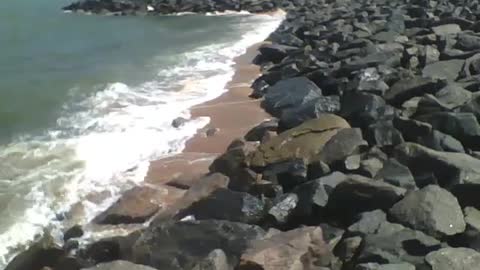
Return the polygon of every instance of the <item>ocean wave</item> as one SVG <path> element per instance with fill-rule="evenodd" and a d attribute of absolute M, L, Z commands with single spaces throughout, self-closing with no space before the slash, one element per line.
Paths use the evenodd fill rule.
<path fill-rule="evenodd" d="M 0 200 L 10 203 L 1 213 L 4 221 L 0 223 L 0 270 L 26 244 L 33 240 L 48 227 L 58 238 L 66 223 L 58 213 L 66 213 L 75 205 L 84 210 L 80 214 L 67 217 L 69 223 L 86 223 L 116 200 L 122 191 L 142 182 L 151 160 L 181 152 L 187 140 L 208 123 L 208 118 L 192 119 L 180 128 L 172 128 L 171 121 L 179 116 L 190 119 L 190 107 L 218 97 L 225 91 L 225 86 L 234 74 L 233 65 L 234 58 L 244 53 L 248 47 L 266 39 L 269 34 L 277 28 L 283 18 L 279 16 L 253 15 L 247 18 L 249 27 L 240 40 L 206 46 L 181 55 L 177 66 L 160 70 L 154 80 L 137 85 L 129 85 L 119 82 L 109 84 L 104 89 L 74 105 L 75 110 L 58 119 L 56 128 L 48 131 L 46 136 L 35 138 L 24 138 L 0 147 Z M 89 202 L 91 194 L 103 194 L 101 201 Z M 67 105 L 66 112 L 74 110 Z"/>

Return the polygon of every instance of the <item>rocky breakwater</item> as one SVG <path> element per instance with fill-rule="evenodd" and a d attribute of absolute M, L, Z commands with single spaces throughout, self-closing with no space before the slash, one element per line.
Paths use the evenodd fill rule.
<path fill-rule="evenodd" d="M 474 270 L 480 268 L 480 127 L 480 97 L 477 92 L 480 85 L 480 6 L 478 1 L 370 0 L 362 1 L 346 0 L 326 1 L 304 0 L 279 3 L 288 13 L 287 18 L 278 30 L 269 37 L 271 44 L 262 46 L 255 62 L 262 66 L 263 74 L 253 84 L 252 98 L 262 98 L 264 108 L 278 119 L 260 124 L 249 132 L 245 138 L 233 142 L 225 153 L 216 159 L 210 167 L 211 175 L 200 179 L 184 196 L 183 204 L 174 211 L 159 213 L 147 227 L 124 237 L 109 238 L 75 249 L 57 246 L 48 241 L 41 242 L 16 258 L 6 269 L 94 269 L 295 270 L 303 269 L 340 270 Z M 130 218 L 119 218 L 120 209 L 114 208 L 116 214 L 112 220 L 116 223 L 142 221 L 160 210 L 152 206 L 143 216 L 125 210 L 122 215 L 135 215 Z"/>

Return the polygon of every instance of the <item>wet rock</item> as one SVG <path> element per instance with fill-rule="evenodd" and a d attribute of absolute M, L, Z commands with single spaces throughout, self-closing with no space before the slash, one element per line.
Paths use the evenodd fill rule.
<path fill-rule="evenodd" d="M 223 250 L 230 264 L 235 265 L 239 262 L 239 258 L 247 246 L 250 241 L 261 238 L 265 235 L 265 231 L 256 226 L 226 221 L 210 220 L 202 220 L 204 221 L 182 222 L 168 222 L 150 225 L 133 246 L 133 254 L 132 258 L 134 262 L 154 267 L 158 269 L 192 269 L 200 261 L 206 257 L 213 251 L 219 249 Z"/>
<path fill-rule="evenodd" d="M 415 178 L 418 186 L 420 187 L 425 186 L 419 183 L 419 179 L 422 175 L 429 174 L 434 175 L 440 186 L 448 188 L 460 183 L 480 183 L 480 160 L 474 158 L 468 155 L 461 153 L 453 153 L 436 151 L 420 145 L 412 143 L 405 143 L 396 147 L 394 154 L 398 161 L 407 166 L 408 166 Z"/>
<path fill-rule="evenodd" d="M 287 55 L 293 51 L 298 50 L 298 47 L 276 44 L 264 44 L 259 48 L 259 52 L 261 53 L 262 60 L 266 62 L 280 63 Z"/>
<path fill-rule="evenodd" d="M 437 186 L 431 185 L 420 190 L 411 192 L 403 199 L 394 205 L 390 210 L 390 214 L 398 221 L 405 224 L 413 229 L 420 230 L 430 235 L 435 236 L 453 235 L 464 231 L 466 226 L 461 208 L 456 198 L 449 192 Z"/>
<path fill-rule="evenodd" d="M 315 158 L 321 151 L 326 143 L 341 129 L 350 127 L 348 123 L 343 119 L 335 115 L 325 114 L 316 119 L 310 120 L 295 128 L 286 131 L 273 138 L 269 141 L 260 145 L 256 151 L 248 158 L 248 163 L 254 167 L 264 167 L 268 165 L 287 160 L 301 158 L 305 160 L 307 164 Z"/>
<path fill-rule="evenodd" d="M 263 122 L 255 127 L 249 131 L 247 133 L 245 136 L 245 140 L 250 141 L 262 141 L 267 132 L 276 132 L 278 128 L 278 120 L 272 119 L 274 120 L 268 120 Z"/>
<path fill-rule="evenodd" d="M 291 108 L 297 108 L 304 105 L 309 102 L 322 96 L 322 90 L 319 88 L 311 81 L 305 77 L 298 77 L 280 81 L 267 89 L 267 93 L 264 100 L 263 105 L 268 112 L 278 117 L 283 110 Z"/>
<path fill-rule="evenodd" d="M 423 76 L 432 78 L 437 79 L 445 79 L 449 81 L 455 81 L 458 77 L 462 69 L 465 62 L 464 60 L 459 60 L 455 59 L 453 60 L 441 61 L 433 63 L 426 65 L 422 72 Z"/>
<path fill-rule="evenodd" d="M 182 210 L 176 215 L 176 219 L 180 220 L 188 216 L 193 216 L 196 220 L 215 219 L 246 223 L 258 223 L 264 216 L 264 211 L 265 205 L 261 200 L 247 193 L 241 192 L 237 192 L 226 189 L 218 189 L 209 196 L 201 200 L 194 203 L 186 209 Z"/>
<path fill-rule="evenodd" d="M 416 96 L 420 96 L 429 93 L 433 93 L 437 92 L 441 88 L 437 80 L 431 78 L 416 77 L 412 78 L 401 80 L 392 85 L 389 90 L 385 93 L 384 98 L 389 102 L 395 105 L 399 105 L 411 98 Z"/>
<path fill-rule="evenodd" d="M 110 224 L 114 225 L 119 224 L 143 223 L 155 214 L 160 208 L 161 201 L 160 200 L 164 192 L 153 188 L 144 186 L 140 187 L 136 187 L 125 192 L 120 199 L 105 211 L 95 218 L 93 222 L 100 224 Z"/>
<path fill-rule="evenodd" d="M 404 188 L 408 190 L 416 189 L 416 185 L 415 180 L 412 174 L 408 168 L 399 162 L 395 159 L 392 158 L 387 160 L 387 161 L 383 163 L 383 168 L 379 170 L 375 177 L 377 179 L 382 179 L 386 182 L 396 186 Z"/>
<path fill-rule="evenodd" d="M 286 232 L 279 233 L 265 239 L 257 240 L 250 242 L 246 250 L 242 256 L 240 264 L 238 268 L 240 270 L 254 269 L 273 270 L 286 270 L 298 268 L 301 269 L 315 269 L 320 266 L 327 266 L 331 259 L 331 255 L 328 246 L 324 241 L 321 227 L 305 227 Z"/>
<path fill-rule="evenodd" d="M 127 261 L 123 261 L 120 260 L 106 263 L 102 263 L 90 268 L 85 268 L 82 270 L 155 270 L 154 268 L 146 266 L 135 264 Z"/>
<path fill-rule="evenodd" d="M 371 179 L 358 176 L 350 175 L 348 180 L 339 183 L 330 194 L 327 206 L 328 212 L 336 217 L 340 217 L 348 221 L 360 213 L 377 209 L 387 210 L 402 198 L 406 192 L 406 190 L 380 181 L 376 181 Z"/>
<path fill-rule="evenodd" d="M 76 238 L 83 236 L 84 232 L 82 227 L 79 225 L 75 225 L 65 231 L 63 238 L 65 242 L 69 240 L 69 239 Z"/>
<path fill-rule="evenodd" d="M 361 213 L 360 215 L 360 219 L 356 222 L 348 227 L 348 231 L 351 233 L 364 235 L 377 233 L 383 223 L 387 221 L 385 212 L 381 210 L 373 210 L 373 211 Z"/>
<path fill-rule="evenodd" d="M 419 231 L 411 230 L 400 225 L 387 222 L 381 223 L 381 225 L 376 234 L 370 234 L 365 236 L 363 245 L 364 247 L 360 252 L 357 261 L 361 263 L 397 264 L 406 262 L 415 265 L 423 263 L 426 255 L 431 252 L 441 248 L 441 243 L 437 240 Z"/>
<path fill-rule="evenodd" d="M 480 254 L 474 250 L 466 248 L 444 248 L 430 253 L 426 256 L 426 260 L 433 270 L 471 270 L 478 269 L 480 262 Z"/>
<path fill-rule="evenodd" d="M 179 128 L 185 124 L 188 120 L 182 117 L 179 117 L 173 120 L 171 125 L 175 128 Z"/>
<path fill-rule="evenodd" d="M 289 191 L 296 186 L 305 182 L 308 181 L 308 168 L 303 159 L 293 159 L 268 165 L 262 172 L 263 174 L 263 178 L 272 182 L 277 183 L 281 185 L 284 191 Z"/>
<path fill-rule="evenodd" d="M 197 264 L 192 270 L 233 270 L 233 266 L 229 265 L 227 257 L 223 250 L 219 249 L 217 249 L 212 251 L 209 255 Z"/>

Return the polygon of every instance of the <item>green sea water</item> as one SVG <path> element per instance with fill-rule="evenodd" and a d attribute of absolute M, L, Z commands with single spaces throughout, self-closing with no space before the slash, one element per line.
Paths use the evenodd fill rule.
<path fill-rule="evenodd" d="M 209 119 L 193 119 L 180 129 L 171 128 L 170 121 L 179 116 L 189 118 L 188 107 L 216 97 L 224 91 L 224 87 L 233 74 L 232 59 L 244 52 L 247 47 L 263 40 L 279 25 L 281 18 L 262 15 L 203 16 L 199 15 L 177 16 L 97 16 L 62 12 L 61 7 L 68 4 L 69 0 L 1 0 L 0 8 L 0 270 L 19 251 L 49 226 L 61 231 L 71 204 L 81 203 L 84 208 L 83 217 L 75 217 L 77 222 L 86 222 L 116 199 L 121 191 L 142 181 L 150 160 L 181 151 L 186 140 L 207 123 Z M 88 201 L 88 194 L 109 194 L 104 201 Z"/>

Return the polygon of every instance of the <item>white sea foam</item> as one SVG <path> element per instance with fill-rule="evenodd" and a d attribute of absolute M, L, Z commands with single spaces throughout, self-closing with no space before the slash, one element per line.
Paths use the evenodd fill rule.
<path fill-rule="evenodd" d="M 151 160 L 182 151 L 186 141 L 200 128 L 208 124 L 209 118 L 192 119 L 179 129 L 171 127 L 171 121 L 178 116 L 190 118 L 189 108 L 221 95 L 225 90 L 225 86 L 234 74 L 233 59 L 245 52 L 246 48 L 265 39 L 281 23 L 282 16 L 255 15 L 246 18 L 251 21 L 250 30 L 243 35 L 240 41 L 206 46 L 185 54 L 175 68 L 159 71 L 157 79 L 133 87 L 120 82 L 110 84 L 103 90 L 77 104 L 82 109 L 57 120 L 58 128 L 49 131 L 48 136 L 36 138 L 24 138 L 0 148 L 0 182 L 14 192 L 27 195 L 9 197 L 11 204 L 20 206 L 3 213 L 4 217 L 13 221 L 5 231 L 0 231 L 0 270 L 4 267 L 20 247 L 31 241 L 47 227 L 52 227 L 54 235 L 59 235 L 63 223 L 56 218 L 58 214 L 67 211 L 76 203 L 82 204 L 84 211 L 75 221 L 81 223 L 87 222 L 117 199 L 122 190 L 142 182 Z M 105 199 L 93 202 L 87 196 L 93 193 L 106 193 Z"/>

